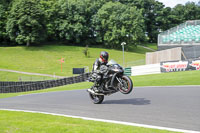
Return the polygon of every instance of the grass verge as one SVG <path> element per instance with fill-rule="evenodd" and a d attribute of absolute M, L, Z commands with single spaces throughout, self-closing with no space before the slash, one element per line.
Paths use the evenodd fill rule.
<path fill-rule="evenodd" d="M 165 73 L 149 75 L 137 76 L 133 76 L 132 79 L 134 81 L 134 85 L 137 86 L 167 86 L 184 85 L 200 85 L 200 71 L 184 71 L 180 72 L 175 72 Z"/>
<path fill-rule="evenodd" d="M 45 76 L 43 76 L 29 75 L 17 73 L 11 72 L 0 71 L 0 81 L 36 81 L 47 80 L 51 80 L 56 79 L 56 78 Z"/>
<path fill-rule="evenodd" d="M 157 50 L 158 48 L 157 49 L 157 44 L 155 43 L 148 43 L 143 45 L 152 49 Z"/>
<path fill-rule="evenodd" d="M 85 56 L 82 51 L 86 48 L 84 47 L 73 46 L 55 45 L 42 45 L 44 46 L 36 47 L 25 47 L 21 46 L 13 47 L 0 47 L 0 68 L 3 69 L 7 69 L 27 72 L 47 74 L 65 76 L 71 76 L 72 74 L 72 68 L 80 68 L 89 67 L 89 70 L 92 70 L 92 65 L 96 59 L 97 58 L 98 58 L 101 51 L 107 51 L 111 57 L 108 58 L 116 60 L 119 64 L 123 64 L 123 59 L 122 52 L 121 50 L 117 50 L 101 48 L 97 48 L 89 47 L 89 57 L 85 57 Z M 145 52 L 149 51 L 143 48 L 132 47 L 127 51 L 125 51 L 125 62 L 130 62 L 145 59 Z M 59 60 L 62 58 L 66 59 L 65 60 L 65 61 L 62 65 L 63 69 L 61 73 L 61 65 Z"/>
<path fill-rule="evenodd" d="M 97 122 L 86 120 L 81 119 L 73 118 L 58 116 L 49 115 L 37 113 L 13 112 L 15 111 L 1 111 L 0 109 L 0 126 L 1 124 L 0 132 L 3 133 L 9 132 L 16 133 L 68 133 L 134 133 L 173 133 L 169 131 L 152 129 L 138 127 L 116 124 L 101 122 Z"/>

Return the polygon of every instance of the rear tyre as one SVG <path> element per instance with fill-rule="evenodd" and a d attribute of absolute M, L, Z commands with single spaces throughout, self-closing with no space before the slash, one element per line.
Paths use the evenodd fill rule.
<path fill-rule="evenodd" d="M 124 75 L 122 78 L 122 84 L 119 83 L 119 91 L 124 94 L 128 94 L 132 91 L 133 87 L 133 85 L 132 81 L 129 77 Z"/>
<path fill-rule="evenodd" d="M 101 104 L 103 102 L 104 98 L 104 96 L 102 95 L 97 95 L 90 93 L 89 94 L 89 95 L 91 99 L 94 104 Z"/>

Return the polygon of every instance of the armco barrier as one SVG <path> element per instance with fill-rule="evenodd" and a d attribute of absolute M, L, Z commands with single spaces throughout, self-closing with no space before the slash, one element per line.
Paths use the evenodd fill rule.
<path fill-rule="evenodd" d="M 124 74 L 128 76 L 131 76 L 131 67 L 127 68 L 124 69 Z"/>
<path fill-rule="evenodd" d="M 91 73 L 86 73 L 78 76 L 71 77 L 65 78 L 54 80 L 38 81 L 33 82 L 29 81 L 19 82 L 1 82 L 0 80 L 0 93 L 11 93 L 20 92 L 31 91 L 45 89 L 55 87 L 71 84 L 83 82 L 85 82 L 88 78 Z"/>
<path fill-rule="evenodd" d="M 137 66 L 131 67 L 131 76 L 144 75 L 150 74 L 154 74 L 161 73 L 160 68 L 160 64 L 151 64 L 147 65 Z"/>

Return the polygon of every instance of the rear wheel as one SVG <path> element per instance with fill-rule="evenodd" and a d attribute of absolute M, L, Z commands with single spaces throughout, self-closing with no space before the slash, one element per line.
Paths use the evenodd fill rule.
<path fill-rule="evenodd" d="M 121 81 L 123 82 L 121 83 L 119 83 L 119 91 L 124 94 L 128 94 L 132 91 L 133 87 L 133 84 L 131 79 L 127 76 L 123 76 Z"/>
<path fill-rule="evenodd" d="M 103 102 L 104 98 L 104 96 L 102 95 L 97 95 L 90 93 L 89 94 L 89 95 L 91 99 L 94 104 L 101 104 Z"/>

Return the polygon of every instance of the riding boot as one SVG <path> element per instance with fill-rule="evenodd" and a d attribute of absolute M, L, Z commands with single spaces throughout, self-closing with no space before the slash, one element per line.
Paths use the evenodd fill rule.
<path fill-rule="evenodd" d="M 99 85 L 96 81 L 93 87 L 94 92 L 98 93 L 99 91 Z"/>

